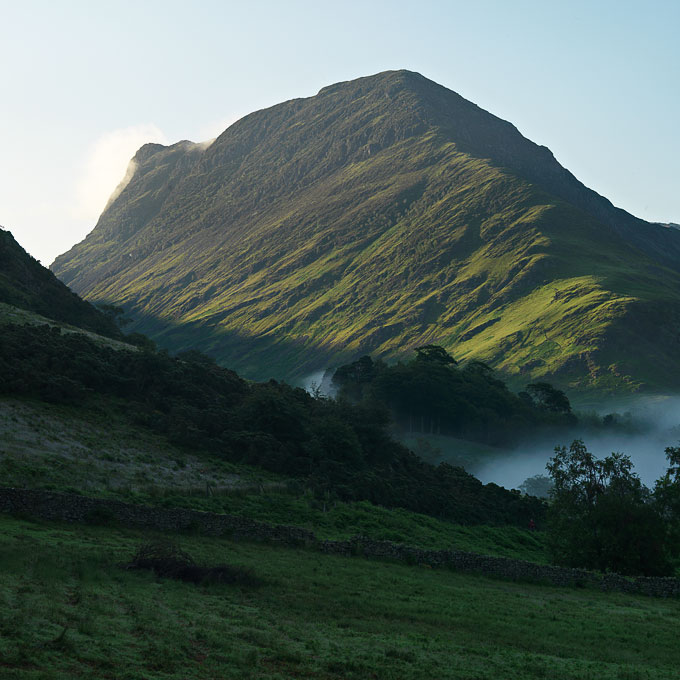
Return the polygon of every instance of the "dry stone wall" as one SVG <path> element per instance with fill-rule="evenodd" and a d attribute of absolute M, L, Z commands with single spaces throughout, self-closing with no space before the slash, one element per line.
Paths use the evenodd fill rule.
<path fill-rule="evenodd" d="M 164 508 L 126 503 L 121 501 L 39 490 L 0 488 L 0 513 L 57 521 L 81 523 L 98 523 L 115 522 L 128 527 L 167 531 L 193 531 L 207 535 L 275 542 L 291 545 L 303 545 L 315 542 L 316 538 L 313 533 L 299 527 L 272 525 L 238 516 L 205 512 L 179 508 Z"/>
<path fill-rule="evenodd" d="M 120 501 L 38 490 L 0 488 L 0 513 L 54 521 L 89 523 L 115 522 L 128 527 L 166 531 L 193 531 L 206 535 L 227 537 L 237 540 L 255 540 L 291 546 L 304 546 L 329 554 L 355 556 L 423 565 L 435 568 L 449 568 L 459 571 L 520 581 L 548 584 L 563 587 L 586 587 L 659 597 L 680 597 L 680 579 L 656 577 L 627 578 L 617 574 L 605 574 L 455 550 L 429 550 L 357 536 L 347 540 L 319 540 L 313 532 L 299 527 L 269 524 L 234 515 L 218 514 L 185 509 L 172 509 L 136 505 Z"/>

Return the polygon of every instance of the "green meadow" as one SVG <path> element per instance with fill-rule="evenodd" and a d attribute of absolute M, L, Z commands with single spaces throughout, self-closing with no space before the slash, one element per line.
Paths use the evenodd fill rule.
<path fill-rule="evenodd" d="M 244 678 L 404 679 L 411 678 L 541 678 L 620 679 L 676 678 L 680 660 L 680 602 L 511 582 L 420 567 L 319 554 L 310 551 L 186 535 L 172 537 L 202 565 L 226 563 L 251 569 L 261 582 L 258 586 L 198 585 L 158 578 L 149 572 L 123 569 L 139 545 L 154 536 L 120 528 L 35 523 L 6 517 L 0 519 L 0 674 L 3 678 L 42 679 L 101 678 L 129 679 Z"/>

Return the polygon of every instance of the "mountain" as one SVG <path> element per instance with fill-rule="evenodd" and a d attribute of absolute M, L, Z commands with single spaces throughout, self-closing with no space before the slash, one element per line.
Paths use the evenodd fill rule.
<path fill-rule="evenodd" d="M 27 253 L 16 241 L 10 232 L 0 228 L 0 303 L 36 314 L 51 320 L 74 325 L 86 330 L 118 339 L 122 335 L 113 321 L 90 304 L 82 299 L 56 278 L 57 277 Z"/>
<path fill-rule="evenodd" d="M 419 345 L 440 344 L 459 360 L 480 359 L 501 370 L 515 383 L 546 378 L 576 389 L 669 389 L 677 386 L 680 326 L 680 235 L 673 229 L 640 221 L 584 186 L 555 160 L 550 151 L 524 138 L 515 127 L 415 72 L 392 71 L 324 88 L 314 97 L 292 100 L 242 118 L 206 147 L 183 141 L 169 147 L 147 144 L 134 155 L 129 176 L 86 239 L 56 259 L 51 268 L 64 282 L 89 299 L 123 305 L 136 319 L 134 327 L 171 349 L 200 348 L 251 378 L 297 378 L 330 364 L 344 363 L 367 353 L 389 359 L 406 356 Z"/>

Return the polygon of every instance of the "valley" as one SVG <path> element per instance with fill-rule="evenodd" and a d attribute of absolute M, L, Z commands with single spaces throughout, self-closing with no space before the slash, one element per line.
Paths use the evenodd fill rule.
<path fill-rule="evenodd" d="M 0 674 L 4 678 L 384 678 L 552 678 L 671 679 L 677 674 L 680 576 L 680 352 L 680 233 L 673 224 L 645 222 L 612 205 L 560 165 L 550 150 L 525 138 L 514 126 L 416 72 L 399 70 L 332 84 L 311 95 L 247 114 L 208 143 L 143 144 L 89 235 L 45 268 L 5 230 L 0 230 L 0 554 Z"/>

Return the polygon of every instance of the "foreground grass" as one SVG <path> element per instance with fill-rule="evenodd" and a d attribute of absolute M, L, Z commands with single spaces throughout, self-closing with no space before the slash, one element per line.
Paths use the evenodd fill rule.
<path fill-rule="evenodd" d="M 323 555 L 305 551 L 190 536 L 179 537 L 181 545 L 203 563 L 225 562 L 251 568 L 265 581 L 260 587 L 198 586 L 155 578 L 147 573 L 121 570 L 115 563 L 129 560 L 137 545 L 149 536 L 111 528 L 37 524 L 0 517 L 0 675 L 4 678 L 268 678 L 598 678 L 677 678 L 680 602 L 512 583 L 424 568 Z"/>

